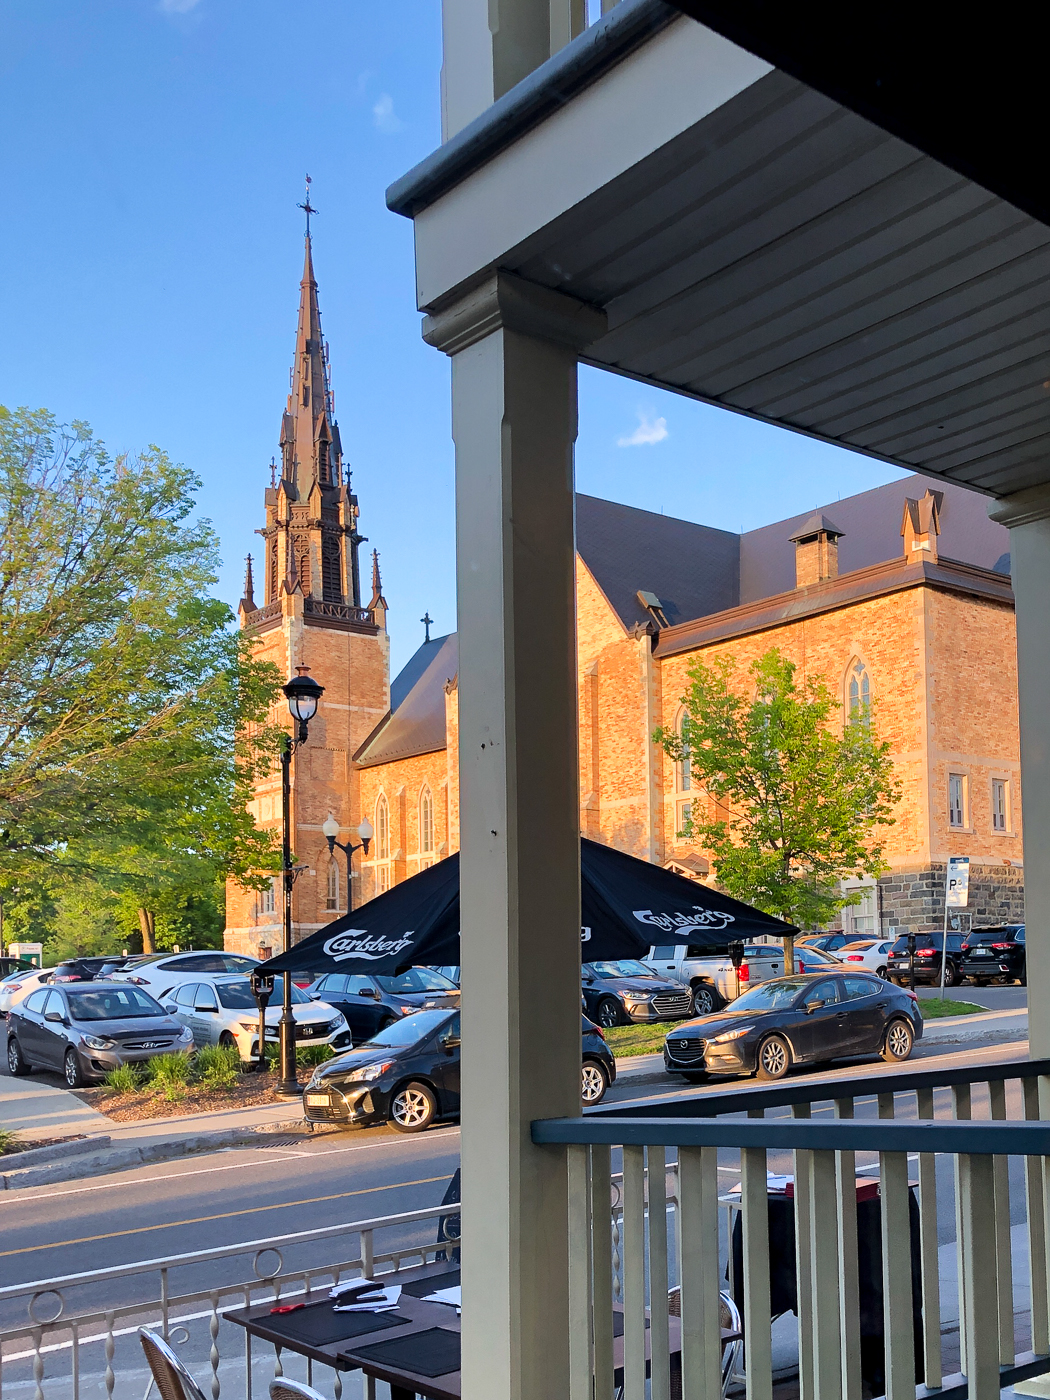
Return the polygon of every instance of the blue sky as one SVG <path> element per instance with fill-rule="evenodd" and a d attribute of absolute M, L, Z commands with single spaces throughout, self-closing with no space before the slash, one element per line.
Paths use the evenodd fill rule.
<path fill-rule="evenodd" d="M 240 594 L 244 555 L 253 549 L 288 384 L 302 254 L 303 174 L 314 177 L 315 261 L 342 439 L 361 501 L 363 531 L 380 551 L 396 668 L 423 637 L 418 619 L 428 608 L 440 633 L 455 627 L 452 461 L 446 360 L 421 342 L 413 295 L 411 226 L 385 209 L 384 188 L 438 144 L 439 0 L 396 0 L 380 7 L 349 0 L 34 0 L 32 5 L 6 6 L 0 21 L 0 137 L 5 197 L 0 222 L 0 400 L 88 420 L 114 452 L 156 442 L 202 477 L 201 508 L 221 533 L 224 564 L 218 592 L 234 606 Z M 609 375 L 582 371 L 578 482 L 582 491 L 729 529 L 751 528 L 890 480 L 898 473 L 876 462 Z"/>

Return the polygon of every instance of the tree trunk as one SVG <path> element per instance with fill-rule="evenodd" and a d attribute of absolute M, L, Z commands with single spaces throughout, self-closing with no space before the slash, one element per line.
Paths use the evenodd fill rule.
<path fill-rule="evenodd" d="M 138 916 L 142 935 L 143 949 L 143 954 L 152 954 L 156 952 L 155 941 L 155 916 L 153 912 L 141 906 L 138 910 Z"/>

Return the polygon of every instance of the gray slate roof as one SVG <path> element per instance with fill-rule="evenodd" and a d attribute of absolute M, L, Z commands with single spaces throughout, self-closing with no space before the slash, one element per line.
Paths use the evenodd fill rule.
<path fill-rule="evenodd" d="M 458 639 L 455 633 L 423 644 L 391 684 L 392 711 L 379 724 L 355 755 L 356 761 L 363 766 L 373 766 L 381 763 L 441 750 L 446 747 L 445 706 L 445 685 L 458 673 Z"/>

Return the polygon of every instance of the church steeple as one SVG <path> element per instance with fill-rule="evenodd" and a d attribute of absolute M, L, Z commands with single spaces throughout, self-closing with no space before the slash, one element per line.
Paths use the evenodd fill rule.
<path fill-rule="evenodd" d="M 291 388 L 281 428 L 282 476 L 295 487 L 300 499 L 308 497 L 313 484 L 341 486 L 342 482 L 341 447 L 329 382 L 327 349 L 322 336 L 317 283 L 313 268 L 311 235 L 307 231 L 294 358 L 291 373 Z"/>

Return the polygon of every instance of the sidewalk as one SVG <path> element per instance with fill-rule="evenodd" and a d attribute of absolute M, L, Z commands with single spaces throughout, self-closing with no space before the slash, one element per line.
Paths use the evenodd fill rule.
<path fill-rule="evenodd" d="M 110 1131 L 111 1120 L 85 1104 L 70 1092 L 44 1084 L 27 1077 L 15 1078 L 6 1074 L 0 1078 L 0 1129 L 17 1132 L 28 1138 L 65 1138 Z"/>

